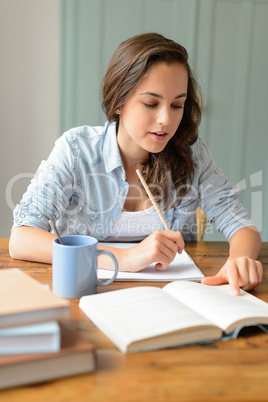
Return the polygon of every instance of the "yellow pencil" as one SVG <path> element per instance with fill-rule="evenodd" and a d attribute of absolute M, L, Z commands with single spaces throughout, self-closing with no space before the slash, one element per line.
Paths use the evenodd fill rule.
<path fill-rule="evenodd" d="M 166 230 L 170 230 L 166 221 L 157 204 L 150 190 L 141 173 L 139 169 L 137 169 L 136 172 L 142 184 L 150 199 L 158 214 Z"/>

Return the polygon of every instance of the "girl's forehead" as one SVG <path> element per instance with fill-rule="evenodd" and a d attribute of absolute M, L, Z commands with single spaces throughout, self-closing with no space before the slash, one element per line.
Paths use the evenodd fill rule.
<path fill-rule="evenodd" d="M 186 67 L 182 63 L 175 62 L 171 64 L 161 63 L 157 63 L 152 66 L 143 77 L 136 87 L 135 92 L 141 91 L 147 87 L 154 87 L 159 88 L 174 87 L 174 89 L 179 88 L 187 90 L 188 80 L 188 75 Z"/>

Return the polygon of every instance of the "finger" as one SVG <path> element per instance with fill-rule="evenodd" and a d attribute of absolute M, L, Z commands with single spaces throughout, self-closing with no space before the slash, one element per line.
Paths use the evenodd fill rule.
<path fill-rule="evenodd" d="M 155 263 L 155 270 L 160 271 L 166 270 L 169 265 L 168 263 L 168 265 L 166 264 L 157 263 L 156 265 Z"/>
<path fill-rule="evenodd" d="M 218 274 L 214 276 L 209 276 L 202 279 L 201 282 L 203 284 L 209 285 L 212 286 L 216 286 L 224 284 L 227 284 L 228 282 L 225 276 L 221 274 Z"/>
<path fill-rule="evenodd" d="M 150 237 L 153 241 L 151 251 L 151 256 L 153 261 L 157 263 L 155 267 L 156 270 L 163 270 L 167 268 L 174 259 L 176 254 L 178 251 L 178 244 L 181 244 L 181 247 L 184 247 L 184 243 L 180 232 L 158 230 L 151 234 Z"/>
<path fill-rule="evenodd" d="M 256 268 L 259 266 L 259 262 L 258 265 L 256 260 L 250 259 L 246 257 L 243 257 L 237 260 L 239 276 L 240 276 L 239 283 L 241 288 L 247 291 L 252 289 L 257 286 L 260 282 L 259 281 L 259 272 L 260 274 L 260 280 L 262 276 L 261 273 L 262 269 Z"/>
<path fill-rule="evenodd" d="M 234 267 L 232 264 L 231 268 L 226 270 L 227 280 L 234 295 L 238 296 L 240 295 L 239 276 L 238 269 L 236 265 Z"/>
<path fill-rule="evenodd" d="M 175 256 L 175 254 L 170 250 L 162 244 L 155 246 L 154 250 L 152 250 L 151 256 L 152 262 L 156 262 L 155 269 L 159 270 L 163 270 L 167 268 L 173 260 Z"/>
<path fill-rule="evenodd" d="M 171 263 L 174 259 L 175 257 L 175 253 L 170 250 L 166 247 L 162 246 L 160 252 L 159 258 L 155 258 L 155 261 L 158 263 L 155 265 L 155 269 L 158 270 L 165 270 Z"/>
<path fill-rule="evenodd" d="M 175 241 L 169 237 L 165 235 L 165 232 L 161 231 L 153 233 L 154 241 L 154 252 L 157 254 L 159 250 L 163 255 L 167 256 L 171 261 L 174 259 L 176 254 L 178 250 L 178 247 Z"/>
<path fill-rule="evenodd" d="M 261 283 L 263 275 L 263 270 L 262 263 L 260 261 L 256 261 L 257 266 L 257 270 L 259 283 Z"/>
<path fill-rule="evenodd" d="M 204 284 L 212 286 L 216 286 L 225 284 L 229 283 L 232 291 L 235 295 L 240 295 L 239 280 L 239 276 L 237 270 L 238 269 L 229 269 L 229 270 L 225 268 L 226 269 L 222 269 L 214 276 L 206 277 L 201 280 L 201 283 Z"/>
<path fill-rule="evenodd" d="M 160 254 L 158 259 L 154 259 L 159 263 L 155 265 L 155 269 L 158 270 L 165 270 L 171 263 L 174 259 L 176 255 L 177 251 L 177 247 L 176 244 L 171 241 L 165 238 L 163 243 L 159 244 L 159 250 Z"/>
<path fill-rule="evenodd" d="M 248 278 L 248 283 L 242 287 L 242 289 L 247 291 L 252 289 L 257 286 L 259 282 L 258 280 L 258 276 L 256 266 L 254 261 L 254 264 L 250 264 L 249 269 L 248 275 L 249 279 Z"/>
<path fill-rule="evenodd" d="M 172 240 L 168 239 L 170 238 L 164 237 L 163 241 L 162 239 L 162 244 L 173 254 L 173 258 L 175 258 L 175 256 L 178 251 L 178 247 L 177 243 Z"/>
<path fill-rule="evenodd" d="M 185 246 L 185 245 L 181 232 L 177 231 L 165 231 L 165 236 L 171 240 L 176 244 L 177 248 L 176 252 L 177 251 L 180 255 L 181 254 Z"/>
<path fill-rule="evenodd" d="M 242 289 L 248 291 L 248 290 L 252 290 L 254 288 L 261 282 L 262 278 L 262 266 L 260 262 L 259 261 L 251 260 L 250 259 L 248 270 L 249 279 L 247 284 L 246 285 L 242 287 Z"/>

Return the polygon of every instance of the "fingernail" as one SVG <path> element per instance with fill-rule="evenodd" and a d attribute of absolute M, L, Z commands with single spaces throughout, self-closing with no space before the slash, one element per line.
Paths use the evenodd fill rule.
<path fill-rule="evenodd" d="M 237 289 L 234 290 L 234 295 L 239 296 L 240 295 L 240 291 Z"/>

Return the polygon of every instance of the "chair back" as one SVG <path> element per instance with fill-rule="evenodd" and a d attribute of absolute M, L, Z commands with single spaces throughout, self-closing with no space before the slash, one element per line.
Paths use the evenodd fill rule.
<path fill-rule="evenodd" d="M 196 215 L 197 231 L 197 241 L 202 241 L 203 239 L 206 223 L 206 217 L 204 212 L 199 206 L 196 211 Z"/>

